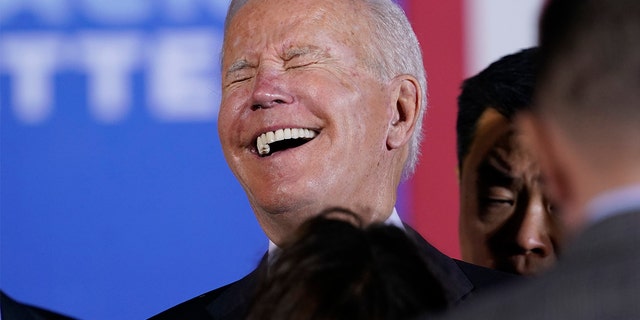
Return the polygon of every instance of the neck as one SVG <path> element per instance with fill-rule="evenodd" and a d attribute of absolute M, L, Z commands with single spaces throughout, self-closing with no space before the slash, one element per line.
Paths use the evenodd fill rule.
<path fill-rule="evenodd" d="M 406 231 L 406 229 L 395 207 L 394 207 L 388 218 L 384 220 L 384 224 L 394 226 L 401 229 Z M 269 244 L 268 248 L 269 258 L 270 259 L 274 252 L 278 250 L 279 250 L 279 246 L 270 238 L 269 239 Z"/>
<path fill-rule="evenodd" d="M 284 211 L 276 213 L 272 213 L 266 212 L 258 208 L 254 208 L 254 212 L 258 221 L 268 238 L 278 246 L 296 231 L 298 227 L 311 218 L 326 209 L 333 207 L 341 207 L 352 211 L 356 213 L 365 225 L 387 221 L 395 211 L 394 207 L 395 201 L 395 192 L 392 199 L 387 195 L 389 201 L 372 202 L 366 206 L 362 205 L 358 206 L 336 205 L 320 205 L 316 204 L 295 210 Z"/>

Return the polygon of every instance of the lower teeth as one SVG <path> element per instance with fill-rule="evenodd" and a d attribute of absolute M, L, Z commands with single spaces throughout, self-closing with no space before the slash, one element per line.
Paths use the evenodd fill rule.
<path fill-rule="evenodd" d="M 262 145 L 259 151 L 259 154 L 262 155 L 268 155 L 270 152 L 270 146 L 267 144 L 263 144 L 265 145 Z"/>

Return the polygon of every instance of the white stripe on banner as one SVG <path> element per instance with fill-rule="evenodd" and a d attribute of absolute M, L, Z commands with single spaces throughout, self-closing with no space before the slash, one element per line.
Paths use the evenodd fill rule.
<path fill-rule="evenodd" d="M 464 0 L 464 6 L 466 58 L 465 65 L 466 65 L 465 76 L 473 75 L 483 69 L 491 63 L 503 56 L 534 45 L 537 41 L 537 26 L 539 15 L 545 0 Z"/>

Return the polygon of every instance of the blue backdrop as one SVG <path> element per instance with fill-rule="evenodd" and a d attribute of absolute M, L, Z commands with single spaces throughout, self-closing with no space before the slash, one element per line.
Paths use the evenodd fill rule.
<path fill-rule="evenodd" d="M 86 319 L 139 319 L 148 317 L 179 302 L 236 279 L 252 270 L 266 248 L 266 241 L 249 208 L 245 195 L 225 164 L 217 136 L 216 121 L 220 87 L 218 65 L 223 19 L 229 1 L 199 0 L 56 0 L 0 0 L 0 155 L 0 288 L 16 299 Z"/>

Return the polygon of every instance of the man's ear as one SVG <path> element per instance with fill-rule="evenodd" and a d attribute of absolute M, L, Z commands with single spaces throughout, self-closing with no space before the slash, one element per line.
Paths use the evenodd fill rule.
<path fill-rule="evenodd" d="M 574 199 L 573 188 L 571 181 L 567 175 L 570 169 L 567 165 L 561 141 L 554 130 L 550 130 L 549 125 L 544 122 L 540 117 L 530 112 L 522 112 L 517 118 L 515 122 L 518 129 L 521 133 L 521 143 L 528 148 L 535 157 L 539 165 L 544 178 L 544 185 L 545 191 L 555 205 L 561 210 L 568 204 L 572 203 Z"/>
<path fill-rule="evenodd" d="M 402 75 L 395 78 L 391 81 L 392 102 L 394 105 L 391 110 L 391 115 L 387 139 L 387 147 L 390 149 L 396 149 L 402 147 L 410 140 L 419 117 L 422 100 L 422 94 L 419 83 L 415 77 L 408 75 Z"/>

